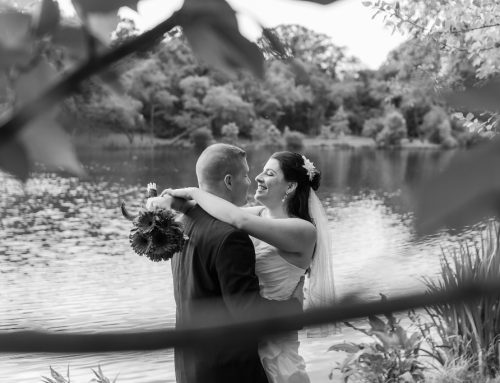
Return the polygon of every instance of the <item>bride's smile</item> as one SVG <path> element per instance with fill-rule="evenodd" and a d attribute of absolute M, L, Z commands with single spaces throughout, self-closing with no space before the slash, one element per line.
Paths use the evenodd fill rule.
<path fill-rule="evenodd" d="M 279 162 L 275 159 L 270 159 L 265 165 L 263 170 L 255 179 L 257 183 L 257 187 L 255 195 L 255 199 L 262 203 L 266 202 L 265 206 L 270 203 L 280 205 L 287 188 L 287 182 L 285 181 L 283 173 L 280 168 Z"/>

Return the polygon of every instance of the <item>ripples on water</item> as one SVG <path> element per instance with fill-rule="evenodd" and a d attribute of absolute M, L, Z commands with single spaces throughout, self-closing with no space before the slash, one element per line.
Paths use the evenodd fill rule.
<path fill-rule="evenodd" d="M 150 180 L 168 180 L 175 186 L 193 184 L 194 157 L 183 165 L 172 160 L 157 160 L 157 170 L 144 160 L 135 161 L 125 154 L 111 153 L 110 166 L 87 160 L 86 165 L 94 175 L 92 179 L 85 181 L 44 173 L 36 173 L 24 187 L 10 176 L 0 173 L 0 237 L 0 276 L 2 283 L 0 294 L 0 331 L 24 330 L 63 331 L 131 331 L 174 327 L 175 312 L 169 263 L 154 263 L 133 253 L 128 244 L 129 222 L 122 218 L 118 205 L 122 198 L 133 210 L 138 208 L 144 196 L 143 186 Z M 453 244 L 454 238 L 443 234 L 417 243 L 412 240 L 412 212 L 405 207 L 402 182 L 396 181 L 394 189 L 381 191 L 370 187 L 355 192 L 338 189 L 335 183 L 328 186 L 328 169 L 321 168 L 326 177 L 326 186 L 320 196 L 327 207 L 333 239 L 337 290 L 340 296 L 355 292 L 368 299 L 378 299 L 379 292 L 390 296 L 423 288 L 419 278 L 423 275 L 435 275 L 439 263 L 440 245 Z M 106 375 L 112 378 L 119 373 L 119 383 L 174 382 L 172 350 L 158 352 L 114 353 L 92 355 L 52 355 L 46 354 L 0 355 L 0 382 L 37 383 L 42 375 L 48 375 L 49 364 L 64 372 L 69 364 L 72 381 L 85 382 L 91 378 L 91 368 L 101 365 Z M 303 338 L 302 351 L 314 379 L 326 378 L 333 364 L 325 350 L 333 343 L 332 339 L 312 340 Z M 254 162 L 263 163 L 264 155 L 254 154 Z M 169 163 L 169 172 L 165 172 L 165 163 Z"/>

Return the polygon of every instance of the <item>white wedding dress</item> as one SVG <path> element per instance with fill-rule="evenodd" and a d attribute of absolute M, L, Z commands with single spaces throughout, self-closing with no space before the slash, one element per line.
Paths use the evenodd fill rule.
<path fill-rule="evenodd" d="M 259 279 L 261 295 L 266 299 L 275 300 L 289 300 L 301 278 L 305 274 L 306 270 L 296 266 L 281 257 L 277 248 L 252 237 L 256 255 L 256 274 Z M 262 341 L 259 347 L 259 355 L 270 383 L 306 383 L 310 381 L 306 372 L 305 360 L 298 353 L 299 344 L 297 331 Z"/>

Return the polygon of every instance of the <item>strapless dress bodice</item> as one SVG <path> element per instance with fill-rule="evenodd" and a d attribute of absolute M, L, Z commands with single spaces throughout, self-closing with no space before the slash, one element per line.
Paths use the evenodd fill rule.
<path fill-rule="evenodd" d="M 254 243 L 256 258 L 256 274 L 259 279 L 261 295 L 265 298 L 275 300 L 285 300 L 290 298 L 301 278 L 305 274 L 306 270 L 292 264 L 281 256 L 277 248 L 273 246 L 252 237 L 252 242 Z"/>

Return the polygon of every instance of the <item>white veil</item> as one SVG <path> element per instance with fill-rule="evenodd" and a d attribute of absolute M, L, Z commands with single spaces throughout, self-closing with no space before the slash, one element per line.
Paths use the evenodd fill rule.
<path fill-rule="evenodd" d="M 307 310 L 318 308 L 327 307 L 334 305 L 336 300 L 335 295 L 333 268 L 333 258 L 331 237 L 328 226 L 328 221 L 325 210 L 315 192 L 311 189 L 308 203 L 309 207 L 309 212 L 317 231 L 317 239 L 315 251 L 308 275 L 305 282 L 304 297 L 304 309 Z M 326 324 L 319 327 L 307 328 L 307 337 L 321 337 L 329 335 L 338 331 L 338 326 L 334 324 Z"/>

